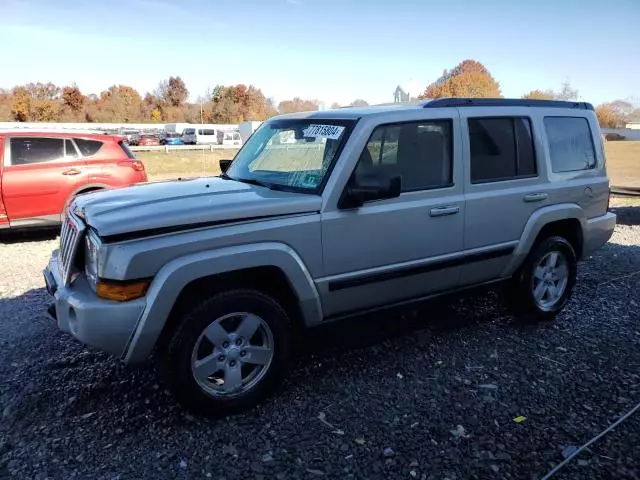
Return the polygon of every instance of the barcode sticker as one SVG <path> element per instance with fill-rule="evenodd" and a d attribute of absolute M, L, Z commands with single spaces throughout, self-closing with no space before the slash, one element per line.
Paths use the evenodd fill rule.
<path fill-rule="evenodd" d="M 318 124 L 313 124 L 304 130 L 304 137 L 311 138 L 324 138 L 337 140 L 341 135 L 345 127 L 341 126 Z"/>

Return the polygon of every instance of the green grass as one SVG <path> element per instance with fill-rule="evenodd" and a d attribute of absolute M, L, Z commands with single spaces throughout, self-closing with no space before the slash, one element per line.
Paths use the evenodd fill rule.
<path fill-rule="evenodd" d="M 219 174 L 218 160 L 223 159 L 231 159 L 237 152 L 236 148 L 210 151 L 172 151 L 168 154 L 161 152 L 139 152 L 135 155 L 144 162 L 150 180 L 160 180 L 181 177 L 206 176 Z M 607 157 L 608 172 L 613 186 L 622 187 L 640 187 L 640 141 L 610 141 L 605 144 L 605 149 Z M 317 158 L 311 151 L 307 152 L 303 149 L 292 149 L 291 163 L 307 163 L 307 156 L 315 162 Z M 269 166 L 270 160 L 268 154 L 261 162 L 263 167 Z"/>
<path fill-rule="evenodd" d="M 181 177 L 188 177 L 217 175 L 220 173 L 219 166 L 219 159 L 232 159 L 235 155 L 238 149 L 222 149 L 224 150 L 204 151 L 171 151 L 167 154 L 163 152 L 136 152 L 136 157 L 144 162 L 149 180 L 162 180 Z"/>

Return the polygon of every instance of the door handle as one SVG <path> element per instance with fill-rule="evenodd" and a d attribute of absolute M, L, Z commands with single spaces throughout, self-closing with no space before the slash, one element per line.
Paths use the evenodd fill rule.
<path fill-rule="evenodd" d="M 460 206 L 441 206 L 430 209 L 430 216 L 437 217 L 457 214 L 460 210 Z"/>
<path fill-rule="evenodd" d="M 549 197 L 547 193 L 531 193 L 533 194 L 528 194 L 523 197 L 524 202 L 536 202 L 545 200 Z"/>
<path fill-rule="evenodd" d="M 76 169 L 72 169 L 74 168 L 67 170 L 62 172 L 63 175 L 77 175 L 81 173 L 81 171 Z"/>

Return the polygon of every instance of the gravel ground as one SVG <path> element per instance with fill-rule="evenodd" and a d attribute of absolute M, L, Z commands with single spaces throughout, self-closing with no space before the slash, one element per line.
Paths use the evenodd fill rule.
<path fill-rule="evenodd" d="M 216 479 L 305 478 L 403 478 L 432 479 L 541 478 L 576 447 L 591 439 L 640 401 L 640 207 L 637 202 L 615 202 L 624 224 L 618 226 L 611 242 L 581 265 L 578 284 L 571 304 L 554 324 L 524 325 L 508 316 L 492 292 L 449 303 L 432 303 L 389 315 L 369 317 L 318 329 L 281 390 L 255 411 L 217 421 L 195 419 L 176 406 L 164 388 L 152 364 L 124 367 L 116 359 L 84 347 L 60 332 L 44 314 L 47 298 L 40 272 L 57 240 L 44 237 L 6 239 L 0 245 L 0 405 L 0 478 L 40 479 L 49 478 L 134 479 L 212 478 Z M 556 479 L 640 478 L 640 411 L 571 462 Z"/>

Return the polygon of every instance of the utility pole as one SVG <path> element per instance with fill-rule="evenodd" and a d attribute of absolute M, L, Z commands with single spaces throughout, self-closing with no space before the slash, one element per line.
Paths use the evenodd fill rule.
<path fill-rule="evenodd" d="M 200 98 L 200 108 L 201 124 L 203 124 L 203 100 L 201 96 Z"/>

